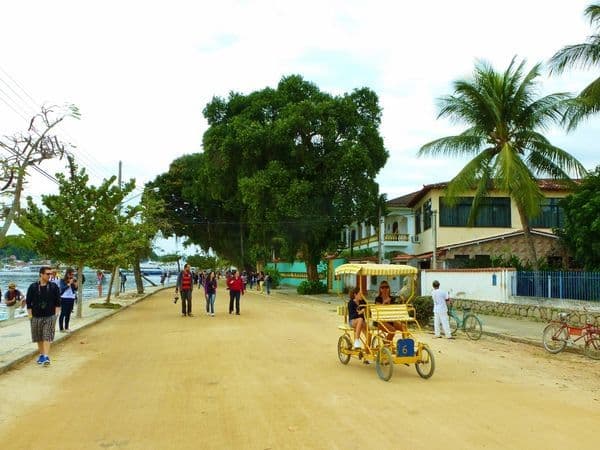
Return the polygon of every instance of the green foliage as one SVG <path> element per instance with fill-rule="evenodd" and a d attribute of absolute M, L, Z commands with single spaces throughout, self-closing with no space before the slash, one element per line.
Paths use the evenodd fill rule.
<path fill-rule="evenodd" d="M 418 296 L 413 299 L 412 303 L 415 308 L 416 312 L 416 318 L 421 326 L 428 324 L 430 320 L 433 316 L 433 301 L 431 296 Z"/>
<path fill-rule="evenodd" d="M 269 274 L 271 281 L 271 288 L 275 288 L 279 287 L 282 278 L 280 272 L 276 269 L 274 268 L 270 268 L 265 270 L 265 274 Z"/>
<path fill-rule="evenodd" d="M 104 302 L 102 303 L 90 303 L 89 306 L 90 308 L 99 309 L 119 309 L 123 306 L 117 303 L 110 303 Z"/>
<path fill-rule="evenodd" d="M 559 74 L 568 69 L 587 68 L 600 66 L 600 4 L 591 4 L 584 11 L 594 29 L 593 34 L 588 37 L 585 43 L 565 46 L 552 57 L 550 61 L 551 72 Z M 574 129 L 581 121 L 600 111 L 600 78 L 597 78 L 581 91 L 581 92 L 576 98 L 568 102 L 568 107 L 565 113 L 565 122 L 570 130 Z"/>
<path fill-rule="evenodd" d="M 32 243 L 25 235 L 10 235 L 5 238 L 4 243 L 0 249 L 0 258 L 5 259 L 14 256 L 17 260 L 28 261 L 38 258 L 38 255 L 33 248 Z"/>
<path fill-rule="evenodd" d="M 375 256 L 375 251 L 369 247 L 365 249 L 356 249 L 351 252 L 349 249 L 347 249 L 341 252 L 338 257 L 340 258 L 344 258 L 348 260 L 352 258 L 354 259 L 358 259 L 367 257 L 371 257 Z"/>
<path fill-rule="evenodd" d="M 581 185 L 577 187 L 573 194 L 564 199 L 561 203 L 564 213 L 564 223 L 562 228 L 555 230 L 561 241 L 572 253 L 576 261 L 587 270 L 594 271 L 600 270 L 600 165 L 595 170 L 583 179 Z"/>
<path fill-rule="evenodd" d="M 334 96 L 320 91 L 318 87 L 299 76 L 289 76 L 282 79 L 276 89 L 268 88 L 248 94 L 231 93 L 227 99 L 215 98 L 203 110 L 210 127 L 203 136 L 204 153 L 182 157 L 172 163 L 168 173 L 157 178 L 154 183 L 168 206 L 166 212 L 176 234 L 188 236 L 191 241 L 205 248 L 211 247 L 219 254 L 243 267 L 254 265 L 249 259 L 268 261 L 273 251 L 280 257 L 292 260 L 299 256 L 306 262 L 308 278 L 314 278 L 322 251 L 337 243 L 340 230 L 355 221 L 370 220 L 377 217 L 378 189 L 375 177 L 387 160 L 388 155 L 379 132 L 381 113 L 375 93 L 365 87 L 348 94 Z"/>
<path fill-rule="evenodd" d="M 191 255 L 186 258 L 186 262 L 192 266 L 200 270 L 205 270 L 209 269 L 211 270 L 215 270 L 219 267 L 218 265 L 219 263 L 217 258 L 208 256 L 200 255 Z"/>
<path fill-rule="evenodd" d="M 297 293 L 301 295 L 322 294 L 327 293 L 327 286 L 319 281 L 309 281 L 305 280 L 300 283 L 297 287 Z"/>

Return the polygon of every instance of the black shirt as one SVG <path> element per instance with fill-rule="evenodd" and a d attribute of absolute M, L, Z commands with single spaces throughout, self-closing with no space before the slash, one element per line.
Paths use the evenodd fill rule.
<path fill-rule="evenodd" d="M 348 305 L 348 314 L 349 320 L 353 320 L 357 318 L 363 318 L 364 320 L 364 312 L 360 313 L 357 310 L 358 306 L 354 300 L 349 300 Z M 359 302 L 360 305 L 366 305 L 365 299 L 361 299 Z M 363 311 L 365 310 L 360 310 Z"/>
<path fill-rule="evenodd" d="M 26 299 L 27 309 L 31 309 L 33 317 L 46 317 L 53 316 L 56 312 L 56 308 L 60 308 L 60 292 L 58 287 L 55 283 L 51 282 L 42 287 L 38 281 L 30 285 L 27 292 Z"/>

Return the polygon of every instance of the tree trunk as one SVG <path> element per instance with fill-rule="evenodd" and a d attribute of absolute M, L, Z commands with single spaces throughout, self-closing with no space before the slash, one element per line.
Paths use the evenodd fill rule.
<path fill-rule="evenodd" d="M 532 266 L 534 271 L 539 271 L 539 264 L 536 250 L 535 245 L 529 224 L 529 220 L 528 217 L 522 209 L 523 208 L 518 207 L 520 218 L 523 228 L 524 234 L 524 238 L 528 247 L 530 259 L 530 262 Z"/>
<path fill-rule="evenodd" d="M 4 224 L 0 230 L 0 241 L 3 241 L 7 234 L 11 224 L 12 224 L 18 211 L 20 210 L 20 200 L 23 188 L 25 172 L 19 169 L 18 173 L 15 187 L 15 191 L 12 203 L 5 218 Z"/>
<path fill-rule="evenodd" d="M 143 294 L 144 292 L 142 277 L 140 266 L 140 261 L 137 257 L 133 265 L 133 269 L 134 277 L 138 294 Z"/>
<path fill-rule="evenodd" d="M 79 263 L 77 267 L 77 301 L 76 318 L 82 318 L 83 291 L 84 287 L 83 284 L 83 263 Z"/>
<path fill-rule="evenodd" d="M 315 264 L 309 261 L 306 261 L 307 279 L 309 281 L 318 281 L 319 279 L 317 268 L 317 264 Z"/>
<path fill-rule="evenodd" d="M 109 285 L 107 296 L 105 302 L 106 304 L 110 303 L 113 286 L 114 285 L 118 270 L 118 266 L 115 266 L 112 271 L 111 278 Z"/>

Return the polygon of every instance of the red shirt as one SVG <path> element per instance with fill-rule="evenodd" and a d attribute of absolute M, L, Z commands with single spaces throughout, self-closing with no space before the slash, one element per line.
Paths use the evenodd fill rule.
<path fill-rule="evenodd" d="M 191 272 L 186 272 L 184 271 L 182 275 L 181 286 L 181 290 L 190 290 L 193 282 L 193 278 Z"/>
<path fill-rule="evenodd" d="M 243 293 L 244 293 L 244 285 L 243 281 L 241 277 L 231 277 L 227 282 L 227 284 L 230 290 L 235 291 L 239 291 Z"/>

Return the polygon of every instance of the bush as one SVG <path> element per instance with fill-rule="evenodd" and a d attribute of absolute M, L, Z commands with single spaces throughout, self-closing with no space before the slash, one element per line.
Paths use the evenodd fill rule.
<path fill-rule="evenodd" d="M 421 326 L 426 326 L 430 321 L 433 316 L 433 301 L 431 296 L 417 296 L 412 302 L 412 303 L 416 310 L 416 318 Z"/>
<path fill-rule="evenodd" d="M 279 287 L 281 279 L 281 275 L 278 270 L 273 268 L 270 268 L 266 270 L 265 271 L 266 274 L 269 274 L 271 281 L 271 288 L 274 289 L 278 287 Z"/>
<path fill-rule="evenodd" d="M 320 294 L 327 293 L 327 286 L 319 281 L 302 281 L 297 288 L 297 293 L 301 295 Z"/>

